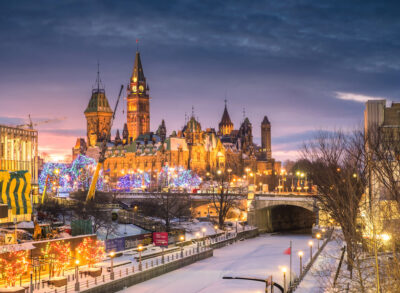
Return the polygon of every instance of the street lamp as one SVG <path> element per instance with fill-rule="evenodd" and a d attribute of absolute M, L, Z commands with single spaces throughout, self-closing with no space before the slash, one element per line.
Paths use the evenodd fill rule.
<path fill-rule="evenodd" d="M 183 245 L 184 237 L 182 234 L 179 239 L 180 239 L 181 243 L 181 258 L 183 258 Z"/>
<path fill-rule="evenodd" d="M 75 260 L 75 266 L 76 264 L 75 271 L 75 280 L 76 278 L 75 287 L 75 291 L 79 292 L 80 291 L 79 280 L 79 260 Z"/>
<path fill-rule="evenodd" d="M 303 251 L 299 251 L 298 253 L 300 261 L 300 275 L 302 275 L 302 258 L 304 254 Z"/>
<path fill-rule="evenodd" d="M 199 253 L 199 241 L 200 233 L 198 232 L 196 232 L 195 237 L 196 235 L 197 243 L 197 253 Z"/>
<path fill-rule="evenodd" d="M 313 246 L 313 242 L 311 239 L 308 243 L 308 244 L 310 248 L 310 262 L 313 256 L 313 249 L 312 251 Z"/>
<path fill-rule="evenodd" d="M 316 237 L 318 240 L 318 251 L 320 248 L 320 243 L 321 235 L 322 234 L 318 233 L 317 232 Z"/>
<path fill-rule="evenodd" d="M 110 279 L 113 280 L 114 280 L 114 275 L 113 266 L 114 266 L 113 264 L 113 260 L 115 256 L 115 252 L 113 251 L 111 252 L 110 253 L 111 264 L 110 273 Z"/>
<path fill-rule="evenodd" d="M 236 235 L 238 232 L 238 218 L 235 219 L 236 223 Z"/>
<path fill-rule="evenodd" d="M 284 267 L 282 268 L 283 276 L 284 291 L 282 292 L 286 293 L 286 288 L 287 290 L 286 285 L 286 273 L 287 269 L 288 268 Z"/>
<path fill-rule="evenodd" d="M 201 230 L 203 234 L 203 246 L 205 246 L 205 235 L 206 229 L 204 226 Z"/>
<path fill-rule="evenodd" d="M 230 182 L 231 175 L 232 169 L 230 168 L 227 169 L 228 175 L 228 182 Z"/>
<path fill-rule="evenodd" d="M 214 225 L 215 234 L 219 233 L 218 232 L 218 226 L 216 225 Z"/>
<path fill-rule="evenodd" d="M 142 271 L 142 264 L 141 253 L 143 249 L 143 246 L 141 245 L 140 244 L 137 248 L 137 249 L 139 252 L 139 271 Z"/>

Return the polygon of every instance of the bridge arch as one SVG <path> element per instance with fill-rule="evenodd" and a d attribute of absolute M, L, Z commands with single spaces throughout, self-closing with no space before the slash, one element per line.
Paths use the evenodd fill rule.
<path fill-rule="evenodd" d="M 309 201 L 283 201 L 274 200 L 270 201 L 266 201 L 262 203 L 258 203 L 258 206 L 250 212 L 248 216 L 250 224 L 255 225 L 262 231 L 267 232 L 290 231 L 298 231 L 311 232 L 312 225 L 317 222 L 317 210 L 313 203 Z"/>

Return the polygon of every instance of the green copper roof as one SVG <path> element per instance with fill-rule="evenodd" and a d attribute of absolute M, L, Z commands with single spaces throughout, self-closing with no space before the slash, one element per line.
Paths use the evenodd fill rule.
<path fill-rule="evenodd" d="M 99 112 L 107 112 L 111 113 L 113 112 L 109 105 L 108 101 L 105 94 L 105 91 L 101 89 L 95 89 L 92 91 L 92 95 L 87 108 L 86 109 L 84 113 Z"/>

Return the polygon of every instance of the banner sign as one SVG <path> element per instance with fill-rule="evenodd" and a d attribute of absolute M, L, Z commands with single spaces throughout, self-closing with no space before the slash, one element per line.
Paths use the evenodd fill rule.
<path fill-rule="evenodd" d="M 154 232 L 153 235 L 153 241 L 154 245 L 164 247 L 168 247 L 168 233 L 166 232 Z"/>
<path fill-rule="evenodd" d="M 146 234 L 142 234 L 118 238 L 105 240 L 106 252 L 114 251 L 116 252 L 125 250 L 135 248 L 140 244 L 145 245 L 151 244 L 152 242 L 152 234 L 150 233 L 144 233 Z"/>

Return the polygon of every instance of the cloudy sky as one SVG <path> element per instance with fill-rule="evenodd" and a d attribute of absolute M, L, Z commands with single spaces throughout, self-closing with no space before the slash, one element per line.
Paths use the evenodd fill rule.
<path fill-rule="evenodd" d="M 282 1 L 214 1 L 176 1 L 170 0 L 148 1 L 67 1 L 0 1 L 0 123 L 17 124 L 24 122 L 30 112 L 34 121 L 54 119 L 51 123 L 38 125 L 40 150 L 53 154 L 54 158 L 69 155 L 77 137 L 84 137 L 86 124 L 83 112 L 89 100 L 99 59 L 102 78 L 110 104 L 114 106 L 121 83 L 126 85 L 131 74 L 138 39 L 145 74 L 150 85 L 151 103 L 151 129 L 155 130 L 162 119 L 166 120 L 168 132 L 183 127 L 186 111 L 189 115 L 193 106 L 203 128 L 217 126 L 222 114 L 225 95 L 228 100 L 228 108 L 236 129 L 243 118 L 243 107 L 253 126 L 253 133 L 256 142 L 260 140 L 260 126 L 263 116 L 267 115 L 272 124 L 273 156 L 281 160 L 295 157 L 302 141 L 311 137 L 317 129 L 355 128 L 362 123 L 364 103 L 368 98 L 385 98 L 391 101 L 398 101 L 400 96 L 400 6 L 397 1 L 316 1 L 312 0 Z M 121 106 L 117 112 L 115 127 L 121 128 L 126 119 Z"/>

